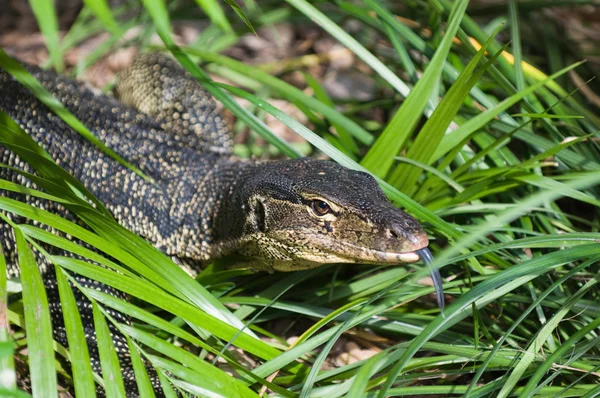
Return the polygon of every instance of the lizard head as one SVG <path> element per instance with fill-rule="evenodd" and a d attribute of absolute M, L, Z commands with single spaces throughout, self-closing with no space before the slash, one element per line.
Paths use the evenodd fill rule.
<path fill-rule="evenodd" d="M 426 248 L 428 244 L 427 235 L 416 220 L 390 203 L 372 176 L 366 173 L 348 169 L 332 162 L 307 159 L 262 163 L 259 172 L 250 174 L 241 187 L 236 188 L 238 200 L 243 210 L 244 225 L 242 234 L 236 245 L 236 253 L 250 259 L 253 267 L 266 270 L 289 271 L 312 268 L 324 264 L 332 263 L 395 264 L 419 261 L 418 250 Z"/>
<path fill-rule="evenodd" d="M 416 262 L 421 258 L 429 266 L 433 260 L 428 249 L 428 237 L 417 220 L 394 206 L 386 197 L 373 177 L 366 173 L 348 169 L 332 162 L 307 159 L 263 163 L 249 172 L 241 184 L 233 187 L 231 198 L 219 212 L 223 216 L 217 218 L 222 237 L 229 236 L 226 252 L 245 265 L 255 269 L 269 271 L 293 271 L 312 268 L 331 263 L 356 263 L 386 265 Z M 444 299 L 441 275 L 437 269 L 429 268 L 436 291 L 438 306 L 444 309 Z"/>

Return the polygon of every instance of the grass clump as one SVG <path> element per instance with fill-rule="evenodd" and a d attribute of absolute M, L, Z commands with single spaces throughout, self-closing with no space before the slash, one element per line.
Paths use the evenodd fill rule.
<path fill-rule="evenodd" d="M 64 203 L 88 225 L 88 229 L 10 199 L 0 197 L 0 209 L 54 227 L 100 250 L 95 252 L 31 226 L 14 224 L 23 275 L 17 284 L 0 278 L 0 293 L 14 334 L 7 334 L 7 323 L 0 325 L 0 374 L 14 374 L 13 352 L 30 366 L 34 395 L 53 396 L 58 375 L 73 383 L 77 396 L 93 395 L 95 382 L 106 387 L 111 396 L 123 396 L 117 363 L 109 348 L 100 352 L 104 379 L 92 373 L 78 315 L 67 283 L 77 284 L 65 270 L 92 278 L 130 294 L 131 303 L 80 286 L 93 303 L 98 337 L 107 341 L 107 325 L 113 321 L 128 340 L 140 391 L 151 391 L 143 360 L 155 368 L 168 396 L 176 389 L 198 395 L 246 396 L 327 397 L 444 396 L 489 397 L 598 397 L 600 299 L 598 291 L 600 154 L 597 111 L 568 76 L 590 76 L 592 70 L 574 54 L 543 50 L 548 43 L 567 46 L 556 30 L 534 25 L 547 3 L 510 1 L 504 9 L 476 7 L 477 20 L 471 19 L 467 0 L 398 4 L 371 0 L 356 2 L 248 2 L 241 8 L 234 2 L 125 2 L 114 10 L 101 0 L 88 0 L 65 35 L 60 37 L 55 13 L 42 2 L 31 2 L 55 69 L 62 70 L 65 53 L 89 37 L 105 32 L 104 41 L 71 71 L 80 75 L 103 57 L 125 47 L 168 51 L 237 118 L 236 130 L 253 134 L 237 147 L 241 154 L 257 152 L 251 141 L 266 141 L 278 156 L 300 157 L 299 149 L 274 133 L 264 121 L 270 114 L 312 145 L 312 155 L 325 155 L 350 168 L 365 170 L 376 176 L 391 200 L 421 220 L 432 238 L 431 248 L 445 278 L 448 306 L 442 316 L 436 308 L 432 287 L 418 282 L 427 275 L 426 267 L 377 269 L 366 266 L 328 266 L 307 272 L 270 275 L 208 267 L 195 281 L 150 245 L 116 224 L 99 204 L 97 211 L 81 198 L 90 194 L 50 161 L 5 117 L 0 125 L 2 145 L 21 151 L 31 165 L 41 164 L 38 190 L 27 193 Z M 286 22 L 296 31 L 303 29 L 325 32 L 350 52 L 356 68 L 374 80 L 376 96 L 368 100 L 331 98 L 319 76 L 310 76 L 309 55 L 251 66 L 226 54 L 248 35 Z M 71 350 L 52 343 L 47 305 L 31 249 L 41 242 L 61 247 L 104 265 L 103 269 L 80 260 L 48 255 L 56 269 Z M 369 357 L 343 363 L 332 360 L 336 341 L 352 341 L 371 351 Z M 194 41 L 177 44 L 172 31 L 181 20 L 202 21 L 207 26 Z M 273 99 L 292 103 L 310 123 L 310 128 L 271 104 Z M 3 52 L 0 64 L 44 94 Z M 3 395 L 25 396 L 8 376 L 0 381 Z M 111 307 L 134 318 L 133 325 L 118 324 L 105 310 Z M 47 103 L 84 135 L 88 131 L 50 99 Z M 0 188 L 10 191 L 25 189 L 0 180 Z M 234 84 L 217 83 L 209 78 L 210 73 Z M 360 32 L 347 33 L 351 24 L 359 24 Z M 156 32 L 160 45 L 147 39 Z M 236 379 L 222 370 L 224 362 Z"/>

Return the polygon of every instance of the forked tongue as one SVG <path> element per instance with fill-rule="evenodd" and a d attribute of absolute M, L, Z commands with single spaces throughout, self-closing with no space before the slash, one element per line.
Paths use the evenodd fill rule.
<path fill-rule="evenodd" d="M 420 257 L 423 262 L 428 266 L 432 280 L 434 285 L 438 307 L 439 307 L 443 316 L 444 305 L 445 307 L 445 301 L 443 288 L 441 275 L 438 268 L 433 267 L 433 257 L 429 249 L 426 247 L 415 252 L 420 256 Z"/>

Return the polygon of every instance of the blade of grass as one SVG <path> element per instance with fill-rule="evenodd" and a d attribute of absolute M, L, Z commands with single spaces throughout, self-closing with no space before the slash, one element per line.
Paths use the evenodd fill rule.
<path fill-rule="evenodd" d="M 104 25 L 104 28 L 114 36 L 117 37 L 121 36 L 122 31 L 116 21 L 106 0 L 83 0 L 84 3 Z"/>
<path fill-rule="evenodd" d="M 401 150 L 420 119 L 440 79 L 444 63 L 452 46 L 452 42 L 457 32 L 469 1 L 462 0 L 455 3 L 444 37 L 438 48 L 421 77 L 409 95 L 389 122 L 381 135 L 362 160 L 361 165 L 380 178 L 384 178 L 392 167 L 395 157 Z"/>
<path fill-rule="evenodd" d="M 432 149 L 437 147 L 442 140 L 448 127 L 455 117 L 471 89 L 479 80 L 489 65 L 499 54 L 495 55 L 491 60 L 476 71 L 477 66 L 483 57 L 496 32 L 495 32 L 482 47 L 461 73 L 446 94 L 431 116 L 427 121 L 417 136 L 412 146 L 408 149 L 406 157 L 428 165 L 432 154 Z M 421 173 L 421 169 L 408 165 L 401 165 L 394 170 L 388 182 L 411 195 L 416 189 L 416 183 Z"/>
<path fill-rule="evenodd" d="M 14 364 L 14 345 L 11 336 L 9 324 L 9 320 L 6 314 L 8 313 L 8 305 L 7 275 L 6 259 L 2 248 L 0 245 L 0 369 L 2 369 L 2 373 L 0 373 L 0 387 L 10 390 L 16 389 L 16 376 Z"/>
<path fill-rule="evenodd" d="M 368 65 L 405 98 L 410 94 L 410 88 L 401 80 L 382 62 L 365 48 L 354 38 L 315 7 L 304 0 L 287 0 L 287 2 L 330 34 L 341 43 L 347 47 Z"/>
<path fill-rule="evenodd" d="M 465 393 L 465 398 L 469 398 L 471 393 L 477 384 L 494 355 L 502 346 L 504 342 L 531 312 L 535 310 L 542 301 L 547 297 L 563 283 L 580 271 L 583 270 L 594 263 L 591 261 L 586 261 L 576 267 L 560 278 L 549 287 L 541 294 L 537 298 L 521 315 L 499 339 L 490 352 L 490 354 L 480 366 L 477 371 L 468 389 Z"/>
<path fill-rule="evenodd" d="M 269 87 L 277 92 L 283 97 L 294 103 L 303 105 L 321 114 L 333 124 L 337 124 L 344 128 L 358 140 L 365 145 L 370 145 L 373 141 L 371 134 L 346 116 L 320 101 L 307 95 L 301 90 L 282 80 L 270 75 L 258 68 L 222 55 L 216 54 L 187 47 L 183 49 L 186 53 L 198 57 L 202 60 L 215 63 L 252 78 L 258 82 Z"/>
<path fill-rule="evenodd" d="M 66 269 L 116 288 L 132 296 L 140 299 L 190 321 L 193 324 L 198 324 L 218 337 L 227 341 L 237 334 L 237 329 L 226 323 L 183 301 L 155 287 L 147 282 L 126 277 L 115 272 L 91 265 L 83 261 L 65 257 L 52 256 L 52 261 Z M 237 346 L 259 357 L 269 359 L 278 355 L 279 351 L 265 343 L 242 332 L 236 339 Z"/>
<path fill-rule="evenodd" d="M 592 279 L 579 289 L 577 293 L 570 297 L 568 301 L 544 324 L 522 355 L 516 366 L 513 367 L 508 378 L 502 380 L 503 384 L 502 388 L 498 394 L 498 398 L 506 398 L 513 390 L 518 382 L 523 378 L 525 372 L 533 362 L 537 352 L 543 349 L 545 342 L 554 331 L 578 300 L 588 293 L 589 289 L 598 283 L 598 279 Z M 559 352 L 565 351 L 580 338 L 592 330 L 600 325 L 600 318 L 580 330 L 579 333 L 574 334 L 571 340 L 560 345 Z M 521 395 L 524 397 L 529 396 L 536 383 L 542 376 L 538 376 L 537 380 L 534 378 L 528 382 L 528 386 Z M 545 369 L 541 372 L 535 372 L 538 375 L 543 375 L 552 362 L 545 362 Z M 593 325 L 595 326 L 588 328 Z"/>
<path fill-rule="evenodd" d="M 244 23 L 252 33 L 257 34 L 252 24 L 249 19 L 246 15 L 243 10 L 237 3 L 235 0 L 224 0 L 234 11 L 238 16 Z"/>
<path fill-rule="evenodd" d="M 133 342 L 130 337 L 127 337 L 127 341 L 131 358 L 132 366 L 134 371 L 139 394 L 140 397 L 155 397 L 154 390 L 144 364 L 141 357 L 137 347 Z"/>
<path fill-rule="evenodd" d="M 308 85 L 313 89 L 316 98 L 330 108 L 334 108 L 334 104 L 324 88 L 319 82 L 308 73 L 304 73 L 304 77 Z M 346 152 L 352 154 L 358 154 L 359 149 L 349 132 L 341 126 L 336 123 L 332 123 Z"/>
<path fill-rule="evenodd" d="M 65 328 L 71 355 L 72 371 L 76 396 L 95 396 L 95 384 L 85 335 L 82 322 L 73 293 L 62 269 L 56 266 L 55 271 L 60 298 L 60 304 L 62 309 Z"/>
<path fill-rule="evenodd" d="M 215 0 L 195 0 L 199 7 L 203 9 L 211 20 L 214 23 L 227 33 L 232 33 L 233 31 L 232 27 L 227 19 L 223 10 L 219 3 Z M 248 20 L 239 6 L 238 7 L 234 0 L 226 0 L 226 3 L 229 4 L 240 17 L 249 27 L 252 31 L 253 30 L 252 26 L 248 24 Z M 241 11 L 241 14 L 238 12 Z"/>
<path fill-rule="evenodd" d="M 137 328 L 122 324 L 118 326 L 125 334 L 164 355 L 183 364 L 192 370 L 204 376 L 198 385 L 213 391 L 217 391 L 227 397 L 257 397 L 257 395 L 246 386 L 238 380 L 228 375 L 223 371 L 179 347 L 174 346 L 151 334 L 143 331 Z"/>
<path fill-rule="evenodd" d="M 248 383 L 258 382 L 268 387 L 282 396 L 291 396 L 286 390 L 255 375 L 249 370 L 240 365 L 226 353 L 224 355 L 217 349 L 205 343 L 188 332 L 159 317 L 132 304 L 109 295 L 92 289 L 84 289 L 87 295 L 99 302 L 131 317 L 139 320 L 180 338 L 200 347 L 216 356 L 219 355 L 226 359 L 231 366 L 239 372 L 247 376 Z"/>
<path fill-rule="evenodd" d="M 471 303 L 477 303 L 478 307 L 486 304 L 509 292 L 542 274 L 558 267 L 576 260 L 587 259 L 598 261 L 600 258 L 594 245 L 585 245 L 571 249 L 555 252 L 535 258 L 493 275 L 483 282 L 479 284 L 458 299 L 445 310 L 445 319 L 439 316 L 425 328 L 421 335 L 415 338 L 394 367 L 389 373 L 383 388 L 379 392 L 378 397 L 384 397 L 389 393 L 389 389 L 399 373 L 403 370 L 407 363 L 422 345 L 432 337 L 463 319 L 471 314 Z"/>
<path fill-rule="evenodd" d="M 582 62 L 577 62 L 548 77 L 548 78 L 528 87 L 528 88 L 511 96 L 492 108 L 478 115 L 462 125 L 460 127 L 444 137 L 431 158 L 431 161 L 436 161 L 462 141 L 465 138 L 488 123 L 511 106 L 515 104 L 526 96 L 550 81 L 576 67 L 582 64 Z"/>
<path fill-rule="evenodd" d="M 28 0 L 37 21 L 39 28 L 42 33 L 55 69 L 59 74 L 64 70 L 63 55 L 61 50 L 58 25 L 57 16 L 53 1 L 41 0 Z"/>
<path fill-rule="evenodd" d="M 521 41 L 519 23 L 518 2 L 515 0 L 510 0 L 508 3 L 510 22 L 511 32 L 512 54 L 514 58 L 514 65 L 513 63 L 516 87 L 519 92 L 525 89 L 525 78 L 523 73 L 522 62 L 523 62 L 522 57 Z"/>
<path fill-rule="evenodd" d="M 52 334 L 52 326 L 49 308 L 48 300 L 41 275 L 33 253 L 20 230 L 18 228 L 13 229 L 17 244 L 19 265 L 21 272 L 21 281 L 23 289 L 23 302 L 25 318 L 25 324 L 27 331 L 28 354 L 32 359 L 29 364 L 32 391 L 34 396 L 57 397 L 57 383 Z"/>
<path fill-rule="evenodd" d="M 36 143 L 33 139 L 5 114 L 0 110 L 0 143 L 17 154 L 22 159 L 31 165 L 35 165 L 35 169 L 43 178 L 22 171 L 12 166 L 11 170 L 26 177 L 37 184 L 44 189 L 56 196 L 67 198 L 75 203 L 81 202 L 84 198 L 92 201 L 98 210 L 108 214 L 108 210 L 91 193 L 84 185 L 60 167 L 56 165 L 48 153 Z"/>
<path fill-rule="evenodd" d="M 171 384 L 169 379 L 164 373 L 161 369 L 158 373 L 161 386 L 166 398 L 177 398 L 181 395 L 176 394 Z"/>
<path fill-rule="evenodd" d="M 118 358 L 108 326 L 104 317 L 97 303 L 92 302 L 94 327 L 95 327 L 97 343 L 100 360 L 105 387 L 106 396 L 109 398 L 126 397 L 125 389 Z"/>
<path fill-rule="evenodd" d="M 383 20 L 385 31 L 401 62 L 407 74 L 409 75 L 411 82 L 416 83 L 418 79 L 416 69 L 411 59 L 407 50 L 399 36 L 399 35 L 393 28 L 387 20 Z"/>

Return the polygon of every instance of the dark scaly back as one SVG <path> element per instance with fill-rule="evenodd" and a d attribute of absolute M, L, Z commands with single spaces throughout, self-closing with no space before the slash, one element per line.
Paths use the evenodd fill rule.
<path fill-rule="evenodd" d="M 115 92 L 122 103 L 136 109 L 142 113 L 153 116 L 158 119 L 164 129 L 174 133 L 175 139 L 201 152 L 231 153 L 233 146 L 233 138 L 230 130 L 226 125 L 213 98 L 198 83 L 193 77 L 178 65 L 176 61 L 159 53 L 148 53 L 137 58 L 131 66 L 119 73 Z"/>
<path fill-rule="evenodd" d="M 30 72 L 105 144 L 153 179 L 150 183 L 115 161 L 69 127 L 8 74 L 0 69 L 0 108 L 14 120 L 64 168 L 82 182 L 113 214 L 119 223 L 147 239 L 167 254 L 195 260 L 206 260 L 211 257 L 212 229 L 211 222 L 214 202 L 247 164 L 230 157 L 231 135 L 217 111 L 214 102 L 197 84 L 192 89 L 191 82 L 184 80 L 182 91 L 177 91 L 175 81 L 184 72 L 164 56 L 145 56 L 123 74 L 119 91 L 124 95 L 125 87 L 137 86 L 137 95 L 156 105 L 163 96 L 189 94 L 199 101 L 197 105 L 186 103 L 191 108 L 180 117 L 168 113 L 182 105 L 176 102 L 171 109 L 165 105 L 152 116 L 137 111 L 108 96 L 100 94 L 67 78 L 27 66 Z M 165 94 L 144 96 L 142 87 L 151 90 L 147 79 L 144 84 L 136 81 L 154 69 L 146 62 L 160 62 L 160 72 L 165 74 Z M 0 146 L 0 161 L 30 171 L 30 167 L 19 160 L 15 154 Z M 0 177 L 32 186 L 16 173 L 2 168 Z M 224 144 L 219 151 L 201 136 L 206 132 L 213 132 L 208 135 L 213 144 Z M 170 74 L 165 71 L 167 67 L 175 68 Z"/>
<path fill-rule="evenodd" d="M 175 87 L 165 86 L 170 95 L 192 95 L 198 106 L 188 102 L 190 119 L 176 117 L 178 102 L 172 109 L 147 115 L 71 80 L 33 67 L 25 66 L 31 73 L 106 145 L 153 179 L 146 181 L 108 156 L 73 130 L 7 73 L 0 68 L 0 109 L 16 122 L 65 169 L 84 184 L 109 209 L 120 224 L 144 237 L 167 254 L 183 259 L 185 263 L 199 264 L 185 259 L 206 260 L 210 258 L 213 240 L 212 221 L 219 201 L 230 192 L 230 186 L 251 163 L 241 162 L 230 157 L 231 136 L 211 99 L 198 86 L 196 92 L 184 81 L 185 90 L 177 92 Z M 39 252 L 35 251 L 47 291 L 56 340 L 68 347 L 53 266 Z M 110 324 L 113 341 L 118 351 L 128 396 L 137 396 L 137 389 L 125 338 Z M 100 371 L 90 304 L 76 288 L 74 292 L 82 316 L 94 371 Z M 18 276 L 19 272 L 14 234 L 8 223 L 0 222 L 0 240 L 7 259 L 9 276 Z M 76 217 L 59 204 L 1 190 L 0 195 L 25 202 L 77 222 Z M 33 169 L 8 148 L 0 145 L 0 162 L 34 174 Z M 126 300 L 121 292 L 82 277 L 74 276 L 82 286 L 95 288 Z M 0 168 L 0 178 L 35 188 L 34 184 L 21 175 L 6 168 Z M 108 309 L 109 314 L 122 323 L 130 322 L 122 314 Z M 23 218 L 7 214 L 17 224 L 32 222 Z M 71 255 L 65 252 L 46 247 L 51 254 Z M 158 379 L 153 376 L 152 381 L 160 397 Z M 204 140 L 201 135 L 207 131 L 211 132 L 209 140 Z M 131 82 L 140 77 L 134 72 L 130 72 Z M 174 79 L 179 72 L 173 71 Z M 222 145 L 221 150 L 213 145 Z"/>

